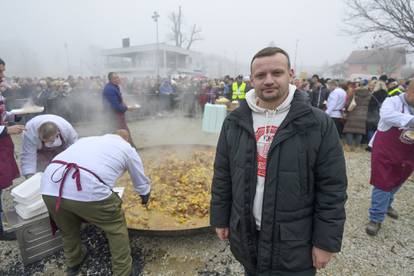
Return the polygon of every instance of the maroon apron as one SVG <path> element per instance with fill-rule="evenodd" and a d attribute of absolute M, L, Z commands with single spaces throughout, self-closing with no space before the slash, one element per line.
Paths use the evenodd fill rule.
<path fill-rule="evenodd" d="M 12 181 L 20 176 L 18 168 L 14 155 L 14 145 L 10 135 L 6 134 L 6 135 L 0 138 L 0 189 L 4 189 L 12 185 Z M 5 104 L 2 96 L 0 94 L 0 125 L 4 126 L 8 125 L 3 121 L 5 111 Z"/>
<path fill-rule="evenodd" d="M 130 132 L 128 127 L 127 125 L 125 113 L 119 112 L 118 112 L 114 115 L 116 115 L 117 125 L 117 129 L 124 129 Z"/>
<path fill-rule="evenodd" d="M 50 163 L 54 157 L 66 149 L 67 147 L 66 143 L 61 134 L 59 134 L 59 136 L 62 142 L 62 145 L 57 147 L 52 147 L 50 148 L 45 146 L 44 142 L 42 140 L 42 148 L 37 150 L 37 172 L 40 172 L 39 171 L 43 172 Z"/>
<path fill-rule="evenodd" d="M 95 177 L 102 183 L 106 185 L 104 181 L 100 177 L 90 170 L 81 166 L 80 166 L 75 163 L 69 163 L 64 161 L 58 160 L 54 160 L 49 163 L 54 163 L 63 165 L 65 168 L 61 178 L 56 180 L 53 179 L 55 174 L 57 170 L 53 173 L 51 177 L 51 181 L 59 184 L 59 194 L 56 201 L 55 210 L 56 214 L 58 212 L 60 207 L 64 185 L 67 177 L 70 172 L 73 171 L 71 178 L 75 179 L 78 192 L 82 190 L 80 179 L 80 171 L 81 169 L 91 174 Z M 57 225 L 50 214 L 49 215 L 50 223 L 53 237 L 58 229 Z M 82 222 L 88 222 L 83 219 L 81 218 Z"/>
<path fill-rule="evenodd" d="M 0 138 L 0 189 L 4 189 L 12 185 L 12 181 L 20 176 L 20 175 L 16 161 L 14 157 L 14 144 L 9 134 L 5 136 Z"/>
<path fill-rule="evenodd" d="M 371 165 L 371 178 L 370 183 L 381 190 L 389 191 L 405 182 L 414 170 L 414 144 L 403 143 L 400 138 L 403 131 L 395 127 L 393 127 L 386 132 L 378 131 L 375 136 L 372 150 Z"/>

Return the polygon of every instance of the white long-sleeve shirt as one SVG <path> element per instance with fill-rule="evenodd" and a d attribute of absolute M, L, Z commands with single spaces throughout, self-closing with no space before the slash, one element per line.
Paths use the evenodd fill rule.
<path fill-rule="evenodd" d="M 405 94 L 399 94 L 401 95 L 386 98 L 381 107 L 380 112 L 380 119 L 377 130 L 382 131 L 386 131 L 393 127 L 403 128 L 406 127 L 410 120 L 414 119 L 414 108 L 408 105 L 405 99 Z"/>
<path fill-rule="evenodd" d="M 331 92 L 330 93 L 327 100 L 327 108 L 325 112 L 332 118 L 342 118 L 342 111 L 346 103 L 346 99 L 347 95 L 345 91 L 342 88 L 338 87 Z"/>
<path fill-rule="evenodd" d="M 87 202 L 104 200 L 112 194 L 111 188 L 116 184 L 116 180 L 127 170 L 131 177 L 134 187 L 138 194 L 143 195 L 147 194 L 150 190 L 150 184 L 149 179 L 145 176 L 142 162 L 136 150 L 128 143 L 118 135 L 112 134 L 82 138 L 70 147 L 55 157 L 54 160 L 59 160 L 70 163 L 74 163 L 91 171 L 101 178 L 105 184 L 101 183 L 95 176 L 80 168 L 80 178 L 82 190 L 78 192 L 75 180 L 72 177 L 73 169 L 69 172 L 64 185 L 62 197 L 68 199 Z M 53 196 L 58 196 L 60 183 L 52 182 L 61 179 L 65 166 L 59 164 L 51 163 L 46 169 L 42 177 L 41 194 Z"/>
<path fill-rule="evenodd" d="M 42 142 L 39 137 L 38 130 L 41 125 L 46 122 L 52 122 L 56 124 L 59 130 L 66 145 L 69 146 L 76 142 L 78 138 L 78 134 L 70 123 L 63 118 L 55 115 L 51 115 L 40 115 L 35 117 L 27 122 L 26 126 L 26 130 L 23 135 L 22 142 L 22 149 L 20 159 L 21 166 L 21 170 L 23 175 L 32 174 L 36 173 L 37 163 L 37 150 L 42 148 Z"/>

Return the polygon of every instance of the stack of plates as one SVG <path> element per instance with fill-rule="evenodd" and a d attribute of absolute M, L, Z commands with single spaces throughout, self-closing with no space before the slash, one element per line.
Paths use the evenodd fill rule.
<path fill-rule="evenodd" d="M 25 219 L 29 219 L 33 217 L 47 212 L 47 209 L 41 196 L 40 191 L 41 178 L 43 173 L 39 172 L 34 175 L 13 189 L 12 188 L 11 194 L 16 204 L 15 209 L 17 213 L 21 218 Z"/>

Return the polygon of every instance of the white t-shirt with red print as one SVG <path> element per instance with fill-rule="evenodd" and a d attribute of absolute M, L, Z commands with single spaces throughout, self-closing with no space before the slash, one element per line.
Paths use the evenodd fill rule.
<path fill-rule="evenodd" d="M 289 88 L 289 94 L 285 101 L 280 106 L 274 110 L 265 109 L 257 106 L 257 99 L 254 90 L 250 90 L 246 95 L 246 100 L 252 111 L 253 123 L 255 134 L 257 149 L 257 183 L 253 206 L 253 214 L 255 218 L 256 228 L 260 231 L 262 212 L 263 200 L 263 196 L 265 185 L 267 158 L 268 151 L 275 135 L 276 135 L 278 129 L 288 113 L 290 108 L 290 104 L 293 98 L 296 87 L 292 85 Z"/>

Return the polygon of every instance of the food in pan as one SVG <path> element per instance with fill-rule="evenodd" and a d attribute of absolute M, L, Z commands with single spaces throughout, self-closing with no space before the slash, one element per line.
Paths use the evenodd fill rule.
<path fill-rule="evenodd" d="M 181 146 L 176 148 L 157 150 L 158 149 L 143 150 L 140 154 L 144 164 L 145 174 L 150 178 L 152 187 L 150 203 L 147 208 L 141 205 L 139 198 L 133 187 L 132 183 L 128 174 L 127 174 L 118 181 L 118 186 L 122 186 L 126 187 L 123 198 L 123 206 L 125 213 L 128 227 L 138 229 L 152 229 L 165 230 L 173 228 L 176 229 L 195 228 L 208 225 L 208 220 L 210 201 L 211 183 L 213 174 L 213 166 L 215 151 L 212 147 L 189 148 L 185 146 Z"/>

